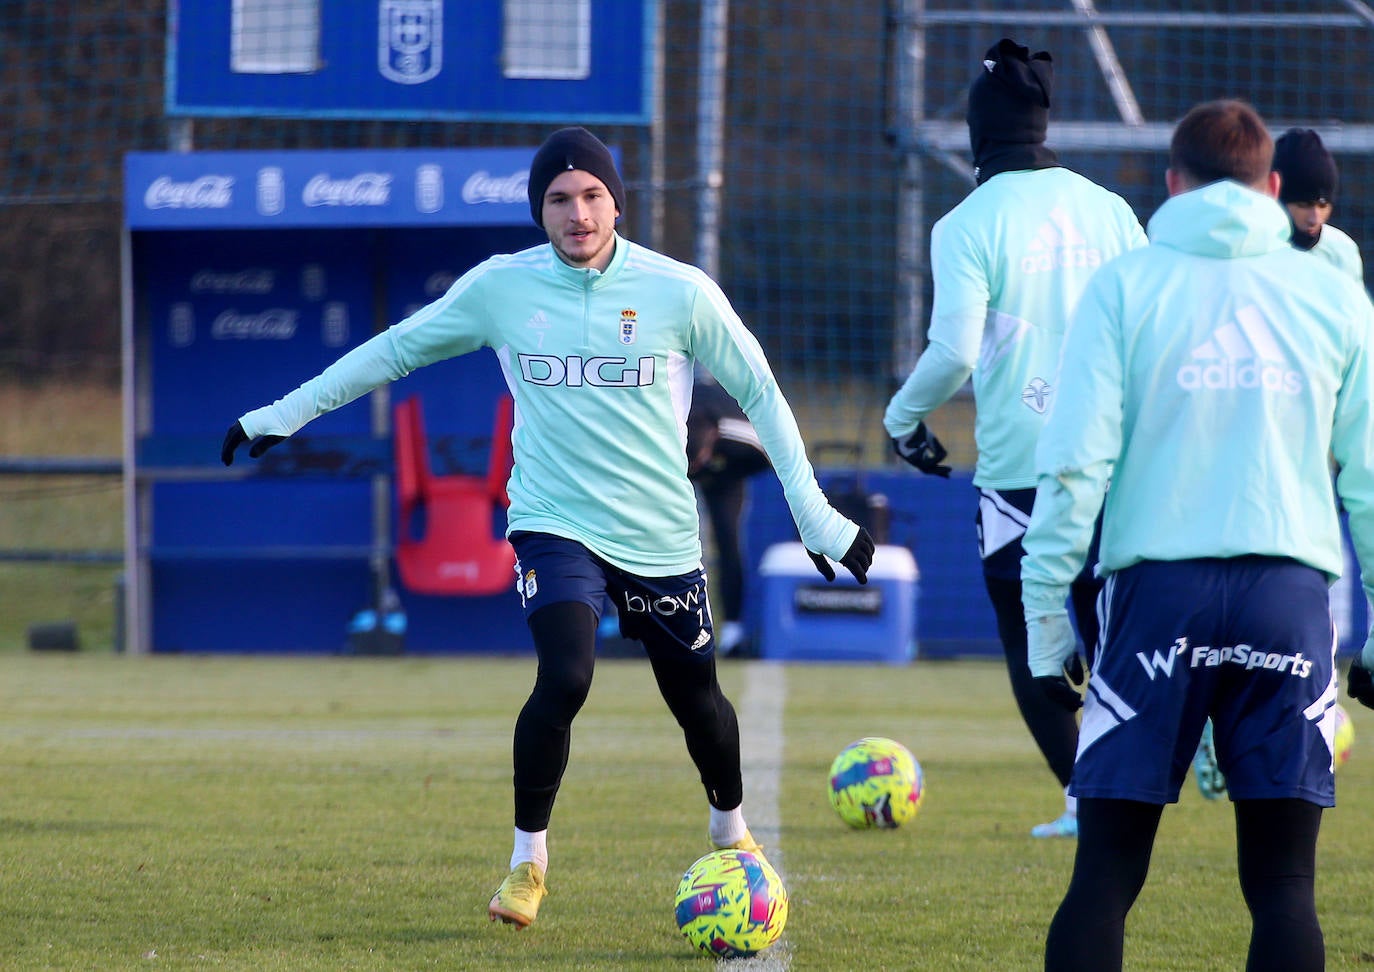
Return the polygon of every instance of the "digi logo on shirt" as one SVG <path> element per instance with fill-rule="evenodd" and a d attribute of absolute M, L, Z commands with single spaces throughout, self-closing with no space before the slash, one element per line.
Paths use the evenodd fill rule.
<path fill-rule="evenodd" d="M 642 387 L 652 385 L 655 377 L 655 361 L 652 356 L 640 357 L 633 366 L 625 357 L 601 356 L 584 359 L 576 354 L 561 358 L 557 356 L 520 353 L 518 357 L 522 378 L 532 384 L 546 386 Z"/>

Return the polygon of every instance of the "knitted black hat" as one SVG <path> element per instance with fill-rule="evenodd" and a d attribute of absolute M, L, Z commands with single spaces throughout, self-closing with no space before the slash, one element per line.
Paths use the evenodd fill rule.
<path fill-rule="evenodd" d="M 572 170 L 586 171 L 599 179 L 609 190 L 618 210 L 623 212 L 625 207 L 625 191 L 613 158 L 607 147 L 593 134 L 581 127 L 568 127 L 556 131 L 549 136 L 537 151 L 530 165 L 528 185 L 528 195 L 531 213 L 536 224 L 542 227 L 542 209 L 544 196 L 551 182 L 562 172 Z"/>
<path fill-rule="evenodd" d="M 982 70 L 969 87 L 967 119 L 974 156 L 980 156 L 980 145 L 985 140 L 1007 143 L 1042 144 L 1046 138 L 1053 77 L 1052 56 L 1044 51 L 1033 54 L 1026 48 L 1005 37 L 985 53 Z"/>
<path fill-rule="evenodd" d="M 1334 160 L 1316 132 L 1310 129 L 1292 128 L 1275 142 L 1272 168 L 1281 175 L 1280 201 L 1286 203 L 1292 202 L 1333 201 L 1338 183 L 1337 168 Z"/>

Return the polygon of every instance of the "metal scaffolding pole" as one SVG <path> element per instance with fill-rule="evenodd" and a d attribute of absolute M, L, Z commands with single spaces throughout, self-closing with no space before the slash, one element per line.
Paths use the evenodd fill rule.
<path fill-rule="evenodd" d="M 697 177 L 697 218 L 695 252 L 695 264 L 713 278 L 717 278 L 719 269 L 720 201 L 723 176 L 725 105 L 725 78 L 728 38 L 728 0 L 704 0 L 701 10 L 700 35 L 700 63 L 698 87 Z"/>
<path fill-rule="evenodd" d="M 923 119 L 924 105 L 925 43 L 924 31 L 920 24 L 923 0 L 896 0 L 895 48 L 893 80 L 895 109 L 894 132 L 900 160 L 897 193 L 897 217 L 895 247 L 894 315 L 892 377 L 901 382 L 910 373 L 923 347 L 924 324 L 923 285 L 927 257 L 923 226 L 924 204 L 922 180 L 922 157 L 917 142 Z"/>

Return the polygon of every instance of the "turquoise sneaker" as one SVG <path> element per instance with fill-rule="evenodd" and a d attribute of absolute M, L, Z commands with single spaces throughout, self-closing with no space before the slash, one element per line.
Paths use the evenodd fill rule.
<path fill-rule="evenodd" d="M 1199 744 L 1192 763 L 1196 782 L 1203 797 L 1208 800 L 1217 800 L 1226 794 L 1227 788 L 1225 777 L 1218 765 L 1214 742 L 1213 725 L 1210 717 L 1205 724 Z"/>
<path fill-rule="evenodd" d="M 1066 810 L 1061 816 L 1050 822 L 1034 826 L 1031 831 L 1031 836 L 1035 838 L 1054 838 L 1058 837 L 1071 838 L 1077 838 L 1078 834 L 1077 815 Z"/>

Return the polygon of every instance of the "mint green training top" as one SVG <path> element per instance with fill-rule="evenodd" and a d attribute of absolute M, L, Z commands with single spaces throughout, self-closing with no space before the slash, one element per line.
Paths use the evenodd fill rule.
<path fill-rule="evenodd" d="M 548 243 L 486 260 L 463 275 L 446 294 L 343 356 L 321 373 L 271 405 L 248 412 L 239 420 L 248 436 L 291 435 L 308 422 L 418 368 L 484 347 L 494 348 L 516 406 L 507 531 L 538 531 L 574 539 L 619 568 L 644 576 L 667 576 L 694 571 L 702 562 L 695 491 L 686 476 L 686 429 L 695 360 L 703 363 L 745 410 L 773 464 L 804 545 L 839 561 L 857 535 L 858 526 L 833 509 L 819 487 L 792 412 L 759 345 L 715 283 L 701 271 L 616 236 L 613 259 L 604 272 L 567 266 Z"/>
<path fill-rule="evenodd" d="M 1290 246 L 1287 214 L 1274 199 L 1233 182 L 1221 181 L 1169 198 L 1149 222 L 1150 246 L 1123 255 L 1097 272 L 1081 300 L 1065 337 L 1060 392 L 1041 435 L 1036 455 L 1039 483 L 1021 567 L 1027 620 L 1063 612 L 1069 585 L 1084 563 L 1097 511 L 1105 504 L 1099 571 L 1105 575 L 1139 562 L 1254 555 L 1292 558 L 1336 578 L 1344 566 L 1336 494 L 1346 510 L 1367 593 L 1374 596 L 1374 376 L 1368 356 L 1374 333 L 1374 309 L 1364 288 L 1330 265 Z M 1329 456 L 1339 467 L 1333 493 Z"/>
<path fill-rule="evenodd" d="M 936 223 L 931 232 L 931 258 L 934 292 L 927 346 L 910 376 L 888 404 L 883 423 L 890 436 L 903 439 L 932 411 L 951 398 L 971 375 L 976 405 L 975 436 L 978 454 L 973 482 L 980 487 L 1003 489 L 1031 488 L 1035 486 L 1034 447 L 1059 382 L 1059 354 L 1070 313 L 1093 272 L 1112 257 L 1148 242 L 1139 222 L 1124 199 L 1067 168 L 1007 171 L 991 177 Z"/>

